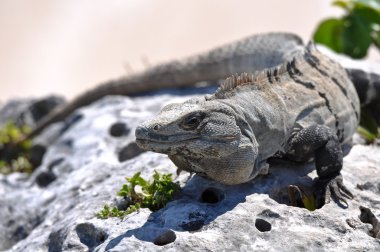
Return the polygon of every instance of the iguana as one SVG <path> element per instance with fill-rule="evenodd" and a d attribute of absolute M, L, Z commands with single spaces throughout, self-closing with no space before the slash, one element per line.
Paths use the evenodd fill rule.
<path fill-rule="evenodd" d="M 353 198 L 352 194 L 345 186 L 340 172 L 342 168 L 343 160 L 341 145 L 350 141 L 358 125 L 360 117 L 360 103 L 358 94 L 345 69 L 336 62 L 321 53 L 311 44 L 299 50 L 300 44 L 296 44 L 298 49 L 285 56 L 283 62 L 273 61 L 270 67 L 254 73 L 240 73 L 227 78 L 214 94 L 194 98 L 182 103 L 166 105 L 156 117 L 141 124 L 135 131 L 137 145 L 146 150 L 167 154 L 178 169 L 200 174 L 225 184 L 240 184 L 251 180 L 258 175 L 268 173 L 268 160 L 272 157 L 283 157 L 297 161 L 307 161 L 314 157 L 318 178 L 316 195 L 319 206 L 330 201 L 331 193 L 343 202 L 347 203 L 344 197 Z M 285 41 L 282 34 L 272 34 L 272 39 L 277 36 L 277 41 Z M 360 92 L 362 101 L 369 97 L 367 93 Z M 356 75 L 351 74 L 354 81 Z"/>
<path fill-rule="evenodd" d="M 345 70 L 336 63 L 310 47 L 305 49 L 301 39 L 296 35 L 287 33 L 269 33 L 252 36 L 217 48 L 196 56 L 159 65 L 139 74 L 104 83 L 78 97 L 66 105 L 55 110 L 40 122 L 24 140 L 35 136 L 52 123 L 62 120 L 75 110 L 107 95 L 131 95 L 162 88 L 191 86 L 198 82 L 221 80 L 235 73 L 259 71 L 253 74 L 234 75 L 226 80 L 215 94 L 191 100 L 182 104 L 176 104 L 165 107 L 158 117 L 145 123 L 136 130 L 137 143 L 144 149 L 166 153 L 180 169 L 202 173 L 214 179 L 227 184 L 235 184 L 248 181 L 267 169 L 266 159 L 274 155 L 281 155 L 298 160 L 306 160 L 315 155 L 318 174 L 322 182 L 342 199 L 339 189 L 351 195 L 342 182 L 340 172 L 342 165 L 342 157 L 340 145 L 350 139 L 358 123 L 359 117 L 359 101 L 355 90 L 347 75 L 354 81 L 361 103 L 373 110 L 377 120 L 380 124 L 379 109 L 380 75 L 363 72 L 360 68 L 348 66 Z"/>

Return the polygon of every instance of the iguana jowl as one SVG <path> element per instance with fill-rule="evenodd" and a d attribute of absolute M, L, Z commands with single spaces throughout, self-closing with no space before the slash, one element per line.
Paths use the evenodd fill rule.
<path fill-rule="evenodd" d="M 227 184 L 239 184 L 249 181 L 261 173 L 265 173 L 268 167 L 267 160 L 272 157 L 280 155 L 296 161 L 306 161 L 314 157 L 319 181 L 319 186 L 322 190 L 317 196 L 319 200 L 324 199 L 328 201 L 331 192 L 344 202 L 343 195 L 353 197 L 344 185 L 340 172 L 342 168 L 343 159 L 341 144 L 350 140 L 359 122 L 360 104 L 357 93 L 345 70 L 338 63 L 319 53 L 311 44 L 291 60 L 254 74 L 245 73 L 228 78 L 214 94 L 189 100 L 181 104 L 171 104 L 163 108 L 159 115 L 145 122 L 136 129 L 136 142 L 143 149 L 167 154 L 179 169 L 202 174 L 214 180 Z"/>

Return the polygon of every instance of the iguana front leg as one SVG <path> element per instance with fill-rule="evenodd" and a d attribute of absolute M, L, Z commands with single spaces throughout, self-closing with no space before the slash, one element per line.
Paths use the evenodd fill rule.
<path fill-rule="evenodd" d="M 344 197 L 351 198 L 353 197 L 352 193 L 345 187 L 340 171 L 341 171 L 343 162 L 343 156 L 341 146 L 336 134 L 333 133 L 331 129 L 326 126 L 320 125 L 314 125 L 297 132 L 291 139 L 289 145 L 289 156 L 299 160 L 306 160 L 314 155 L 315 163 L 318 176 L 319 177 L 316 183 L 316 189 L 315 193 L 317 209 L 330 201 L 331 194 L 335 195 L 337 199 L 343 202 L 347 205 L 347 202 Z"/>

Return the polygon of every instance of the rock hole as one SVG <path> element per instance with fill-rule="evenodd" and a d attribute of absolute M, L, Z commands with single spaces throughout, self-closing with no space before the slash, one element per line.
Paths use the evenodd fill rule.
<path fill-rule="evenodd" d="M 76 232 L 81 242 L 82 243 L 86 245 L 88 247 L 90 251 L 92 250 L 101 244 L 106 240 L 108 236 L 105 231 L 102 230 L 96 227 L 91 223 L 81 223 L 76 226 Z"/>
<path fill-rule="evenodd" d="M 272 227 L 270 223 L 267 221 L 263 219 L 257 218 L 255 222 L 255 227 L 261 232 L 266 232 L 270 231 Z"/>
<path fill-rule="evenodd" d="M 30 150 L 30 156 L 29 160 L 31 164 L 32 164 L 34 168 L 36 168 L 41 165 L 44 155 L 46 151 L 46 147 L 42 145 L 37 144 L 37 145 L 32 146 Z"/>
<path fill-rule="evenodd" d="M 14 232 L 13 231 L 12 237 L 16 238 L 17 241 L 19 241 L 25 238 L 29 235 L 29 232 L 25 229 L 26 228 L 22 226 L 18 226 Z"/>
<path fill-rule="evenodd" d="M 215 188 L 207 188 L 202 192 L 200 202 L 205 203 L 215 204 L 223 200 L 224 196 L 222 192 L 219 189 Z"/>
<path fill-rule="evenodd" d="M 65 132 L 75 124 L 80 121 L 83 117 L 83 114 L 79 113 L 75 113 L 67 118 L 64 122 L 64 126 L 61 128 L 60 133 L 61 134 L 63 134 Z"/>
<path fill-rule="evenodd" d="M 205 225 L 205 221 L 203 220 L 193 220 L 195 221 L 183 222 L 180 226 L 181 228 L 186 231 L 196 231 L 200 229 Z"/>
<path fill-rule="evenodd" d="M 372 225 L 372 230 L 370 230 L 370 235 L 375 238 L 380 238 L 380 223 L 379 221 L 369 208 L 363 207 L 365 206 L 360 206 L 359 208 L 361 212 L 359 218 L 363 223 L 367 223 Z"/>
<path fill-rule="evenodd" d="M 153 242 L 155 245 L 162 246 L 169 244 L 175 241 L 176 240 L 176 236 L 175 232 L 171 230 L 168 230 L 164 232 L 156 237 Z"/>
<path fill-rule="evenodd" d="M 53 168 L 58 165 L 62 163 L 65 159 L 66 158 L 58 158 L 54 160 L 48 164 L 48 170 L 51 171 L 52 171 Z"/>
<path fill-rule="evenodd" d="M 35 122 L 39 121 L 44 117 L 47 115 L 54 109 L 58 106 L 63 104 L 64 103 L 64 99 L 60 97 L 54 96 L 49 96 L 49 97 L 39 100 L 38 100 L 32 104 L 31 103 L 30 110 L 31 114 Z"/>
<path fill-rule="evenodd" d="M 61 140 L 60 144 L 65 147 L 69 148 L 73 148 L 73 139 L 66 139 L 62 141 Z"/>
<path fill-rule="evenodd" d="M 38 186 L 42 187 L 46 187 L 47 186 L 55 180 L 56 180 L 57 177 L 56 176 L 53 172 L 49 171 L 44 171 L 42 172 L 36 176 L 35 181 L 36 182 Z"/>
<path fill-rule="evenodd" d="M 67 230 L 62 230 L 62 229 L 50 233 L 49 237 L 48 238 L 48 252 L 62 252 L 63 250 L 63 244 L 67 237 Z"/>
<path fill-rule="evenodd" d="M 131 159 L 146 151 L 139 148 L 135 142 L 133 142 L 127 145 L 128 146 L 123 147 L 119 153 L 119 154 L 118 158 L 119 162 L 123 162 L 127 160 Z"/>
<path fill-rule="evenodd" d="M 278 213 L 274 212 L 273 211 L 269 209 L 267 209 L 263 210 L 261 213 L 257 214 L 260 216 L 272 218 L 279 218 L 281 217 Z"/>
<path fill-rule="evenodd" d="M 276 188 L 269 192 L 269 197 L 271 198 L 280 204 L 284 204 L 290 206 L 304 208 L 310 211 L 313 211 L 320 208 L 324 205 L 322 202 L 317 202 L 315 197 L 313 193 L 313 188 L 309 186 L 299 185 L 290 185 L 282 187 Z"/>
<path fill-rule="evenodd" d="M 126 124 L 122 122 L 115 122 L 109 129 L 109 134 L 114 137 L 116 137 L 127 136 L 130 132 L 130 130 Z"/>

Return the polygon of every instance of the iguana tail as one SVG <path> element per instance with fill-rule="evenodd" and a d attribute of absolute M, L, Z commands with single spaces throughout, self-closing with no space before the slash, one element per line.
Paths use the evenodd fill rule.
<path fill-rule="evenodd" d="M 79 96 L 65 106 L 56 109 L 40 121 L 30 134 L 26 135 L 24 139 L 29 139 L 37 135 L 48 126 L 53 123 L 62 120 L 78 108 L 89 104 L 107 95 L 132 95 L 148 91 L 167 88 L 190 86 L 202 81 L 216 81 L 227 77 L 235 73 L 258 71 L 270 67 L 275 66 L 292 58 L 298 51 L 303 50 L 302 40 L 298 36 L 288 33 L 269 33 L 267 34 L 255 35 L 217 48 L 202 54 L 197 55 L 183 60 L 177 60 L 151 68 L 144 72 L 128 77 L 124 77 L 117 80 L 106 82 Z"/>
<path fill-rule="evenodd" d="M 361 69 L 357 68 L 345 68 L 348 74 L 353 82 L 358 93 L 362 108 L 366 110 L 370 117 L 375 119 L 378 125 L 380 125 L 380 64 L 377 64 L 377 74 L 375 70 L 372 72 L 367 70 L 365 71 Z"/>

